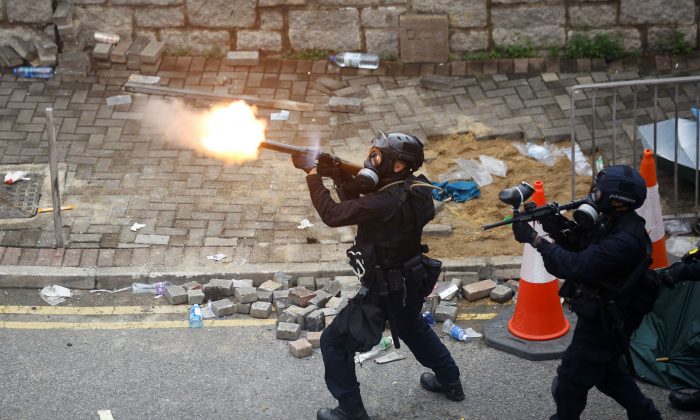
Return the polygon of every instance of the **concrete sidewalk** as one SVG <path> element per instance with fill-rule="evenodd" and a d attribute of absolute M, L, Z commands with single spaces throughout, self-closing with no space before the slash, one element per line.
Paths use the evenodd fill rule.
<path fill-rule="evenodd" d="M 35 164 L 43 171 L 48 165 L 48 147 L 45 137 L 45 108 L 53 107 L 58 128 L 59 160 L 64 168 L 62 202 L 76 207 L 63 213 L 66 250 L 55 250 L 52 213 L 42 213 L 30 219 L 0 219 L 0 287 L 37 287 L 58 282 L 73 287 L 118 287 L 138 281 L 177 277 L 203 279 L 219 276 L 262 279 L 277 271 L 325 276 L 350 274 L 344 262 L 349 232 L 328 228 L 319 219 L 308 198 L 303 174 L 291 166 L 288 156 L 265 150 L 256 161 L 230 166 L 215 159 L 199 156 L 192 150 L 167 143 L 153 129 L 142 125 L 143 110 L 150 96 L 135 94 L 133 104 L 107 107 L 104 98 L 118 94 L 132 72 L 116 66 L 78 83 L 20 80 L 4 75 L 0 80 L 0 165 L 5 169 Z M 367 70 L 351 76 L 340 76 L 335 68 L 315 63 L 272 61 L 253 67 L 229 67 L 218 59 L 166 57 L 159 72 L 162 85 L 314 103 L 314 112 L 290 112 L 288 121 L 268 121 L 268 139 L 300 145 L 322 144 L 323 149 L 360 163 L 377 129 L 409 132 L 429 140 L 431 136 L 470 131 L 482 138 L 504 136 L 555 141 L 569 138 L 569 86 L 580 83 L 640 78 L 637 71 L 577 74 L 549 73 L 525 75 L 492 75 L 456 77 L 451 89 L 443 91 L 423 89 L 418 77 L 376 75 Z M 322 76 L 336 79 L 364 101 L 361 113 L 332 113 L 327 106 L 329 90 L 317 83 Z M 482 278 L 491 278 L 495 269 L 516 267 L 519 257 L 469 258 L 465 247 L 465 258 L 445 263 L 449 269 L 478 269 Z M 617 112 L 626 142 L 618 142 L 618 156 L 631 149 L 632 114 L 631 91 L 619 91 Z M 585 98 L 577 102 L 578 142 L 585 151 L 590 147 L 591 102 Z M 640 92 L 638 123 L 648 121 L 652 112 L 648 92 Z M 659 120 L 673 111 L 672 93 L 660 90 Z M 687 110 L 696 98 L 696 89 L 690 85 L 680 91 L 679 108 Z M 612 129 L 598 125 L 596 144 L 604 144 Z M 611 108 L 599 98 L 598 115 L 608 115 Z M 296 229 L 302 219 L 309 219 L 315 227 L 303 230 Z M 228 257 L 220 263 L 206 257 L 221 252 Z M 274 110 L 258 108 L 258 115 L 267 119 Z M 136 222 L 147 225 L 136 233 L 129 228 Z M 198 107 L 203 104 L 190 101 L 189 106 Z"/>

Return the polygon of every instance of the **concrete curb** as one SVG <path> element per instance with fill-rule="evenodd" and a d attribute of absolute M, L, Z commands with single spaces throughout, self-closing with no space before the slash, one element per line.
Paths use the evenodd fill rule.
<path fill-rule="evenodd" d="M 195 269 L 185 268 L 165 269 L 161 267 L 68 267 L 38 266 L 0 266 L 0 288 L 41 288 L 48 285 L 56 284 L 75 289 L 107 289 L 128 287 L 134 282 L 150 283 L 167 280 L 179 285 L 192 280 L 206 282 L 214 278 L 237 278 L 253 279 L 255 286 L 269 279 L 276 272 L 281 271 L 296 277 L 304 276 L 327 277 L 354 275 L 346 262 L 328 262 L 326 263 L 284 263 L 250 264 L 239 266 L 226 266 L 222 264 L 221 269 Z M 521 257 L 498 256 L 496 257 L 468 257 L 458 260 L 443 260 L 443 268 L 448 271 L 477 271 L 480 279 L 491 278 L 495 270 L 520 268 Z"/>

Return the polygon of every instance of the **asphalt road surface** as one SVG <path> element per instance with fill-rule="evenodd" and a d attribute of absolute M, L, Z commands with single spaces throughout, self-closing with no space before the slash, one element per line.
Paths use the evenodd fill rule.
<path fill-rule="evenodd" d="M 186 306 L 168 306 L 150 296 L 133 296 L 128 292 L 113 295 L 85 293 L 55 307 L 47 307 L 39 298 L 36 290 L 2 290 L 0 294 L 0 366 L 4 367 L 0 387 L 0 419 L 98 419 L 97 410 L 111 410 L 114 419 L 314 419 L 318 407 L 333 406 L 335 402 L 325 388 L 321 353 L 316 349 L 312 357 L 297 359 L 288 352 L 286 342 L 274 339 L 274 322 L 256 326 L 248 316 L 231 316 L 232 321 L 217 321 L 201 329 L 186 329 Z M 403 346 L 398 352 L 408 355 L 407 359 L 383 365 L 368 361 L 356 369 L 369 415 L 381 419 L 545 419 L 555 411 L 549 388 L 559 361 L 532 362 L 486 347 L 481 340 L 462 343 L 443 337 L 458 364 L 467 397 L 463 402 L 453 402 L 420 389 L 418 378 L 424 370 Z M 625 419 L 626 415 L 619 405 L 592 389 L 583 419 Z M 667 419 L 698 419 L 697 415 L 674 410 L 667 401 L 668 391 L 648 384 L 640 384 Z M 501 307 L 482 304 L 481 308 L 466 308 L 467 311 L 486 313 L 497 311 Z M 460 321 L 480 331 L 481 320 Z M 102 307 L 107 314 L 95 315 L 94 307 Z"/>

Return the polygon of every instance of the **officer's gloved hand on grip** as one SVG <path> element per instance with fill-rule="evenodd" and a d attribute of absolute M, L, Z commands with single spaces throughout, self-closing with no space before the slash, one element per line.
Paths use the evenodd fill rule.
<path fill-rule="evenodd" d="M 304 170 L 308 174 L 312 169 L 316 168 L 316 156 L 306 153 L 301 153 L 299 154 L 292 155 L 292 160 L 293 164 L 296 168 Z"/>
<path fill-rule="evenodd" d="M 684 263 L 680 262 L 676 262 L 671 265 L 665 268 L 658 270 L 659 274 L 661 280 L 664 285 L 670 288 L 674 288 L 675 284 L 679 283 L 687 279 L 683 278 Z"/>
<path fill-rule="evenodd" d="M 538 237 L 538 233 L 529 223 L 525 222 L 516 222 L 512 224 L 512 228 L 516 241 L 523 243 L 527 243 L 533 245 Z"/>

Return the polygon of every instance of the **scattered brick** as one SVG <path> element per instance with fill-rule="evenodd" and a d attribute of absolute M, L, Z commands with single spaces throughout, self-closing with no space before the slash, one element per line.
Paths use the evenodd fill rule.
<path fill-rule="evenodd" d="M 443 322 L 448 319 L 454 321 L 456 317 L 457 311 L 457 306 L 450 305 L 446 305 L 441 303 L 441 304 L 437 305 L 434 315 L 435 319 L 439 322 Z"/>
<path fill-rule="evenodd" d="M 233 67 L 238 66 L 254 66 L 258 65 L 259 61 L 259 51 L 229 51 L 226 58 L 226 64 Z"/>
<path fill-rule="evenodd" d="M 515 280 L 509 280 L 504 284 L 508 287 L 516 294 L 519 288 L 519 281 Z"/>
<path fill-rule="evenodd" d="M 290 275 L 283 272 L 276 272 L 273 277 L 273 281 L 282 284 L 282 288 L 284 289 L 288 289 L 295 286 L 293 279 L 293 276 Z"/>
<path fill-rule="evenodd" d="M 132 41 L 128 39 L 123 39 L 115 46 L 114 46 L 111 52 L 111 61 L 115 63 L 127 63 L 127 51 L 131 48 Z"/>
<path fill-rule="evenodd" d="M 332 296 L 336 296 L 339 294 L 343 287 L 342 288 L 342 283 L 336 279 L 336 280 L 331 281 L 320 290 L 322 290 L 326 292 Z"/>
<path fill-rule="evenodd" d="M 195 304 L 202 304 L 204 301 L 205 297 L 204 292 L 200 289 L 195 289 L 193 290 L 188 290 L 187 292 L 188 304 L 192 305 Z"/>
<path fill-rule="evenodd" d="M 312 346 L 314 348 L 319 348 L 320 346 L 320 341 L 322 333 L 323 332 L 310 331 L 308 332 L 307 333 L 306 338 Z"/>
<path fill-rule="evenodd" d="M 234 294 L 239 303 L 252 303 L 258 300 L 257 290 L 252 287 L 239 287 L 234 289 Z"/>
<path fill-rule="evenodd" d="M 207 300 L 218 300 L 222 298 L 221 290 L 217 285 L 210 283 L 208 283 L 203 286 L 203 291 Z"/>
<path fill-rule="evenodd" d="M 442 224 L 430 223 L 424 227 L 423 232 L 424 236 L 439 237 L 447 237 L 451 236 L 452 232 L 452 226 L 449 224 Z"/>
<path fill-rule="evenodd" d="M 165 296 L 170 304 L 180 304 L 187 303 L 188 299 L 187 291 L 181 286 L 168 286 L 166 289 Z"/>
<path fill-rule="evenodd" d="M 213 301 L 211 305 L 212 311 L 216 317 L 221 317 L 231 315 L 234 313 L 234 306 L 233 302 L 229 299 L 220 299 L 222 300 Z"/>
<path fill-rule="evenodd" d="M 289 292 L 288 290 L 278 290 L 273 292 L 273 302 L 275 302 L 279 300 L 288 300 Z"/>
<path fill-rule="evenodd" d="M 284 340 L 297 340 L 301 333 L 301 326 L 294 323 L 280 322 L 277 326 L 276 338 Z"/>
<path fill-rule="evenodd" d="M 249 303 L 237 303 L 235 304 L 234 305 L 234 309 L 236 313 L 243 314 L 249 314 L 251 310 L 251 304 Z"/>
<path fill-rule="evenodd" d="M 317 309 L 307 315 L 305 319 L 305 326 L 308 331 L 322 331 L 325 327 L 325 316 L 322 311 Z"/>
<path fill-rule="evenodd" d="M 490 293 L 490 299 L 498 303 L 504 303 L 511 299 L 514 294 L 513 290 L 508 287 L 504 285 L 497 285 Z"/>
<path fill-rule="evenodd" d="M 268 302 L 254 302 L 250 308 L 250 313 L 251 317 L 255 318 L 266 319 L 270 316 L 272 309 L 272 305 Z"/>
<path fill-rule="evenodd" d="M 162 60 L 158 60 L 157 62 L 153 64 L 149 64 L 141 63 L 140 69 L 143 74 L 149 75 L 153 75 L 157 74 L 158 71 Z"/>
<path fill-rule="evenodd" d="M 313 352 L 313 348 L 311 344 L 305 339 L 299 339 L 295 341 L 291 341 L 288 345 L 289 350 L 295 357 L 300 358 L 306 357 L 310 356 Z"/>
<path fill-rule="evenodd" d="M 455 279 L 459 279 L 460 283 L 459 282 L 459 287 L 465 286 L 479 281 L 479 272 L 465 272 L 449 271 L 445 273 L 445 278 L 450 280 L 451 282 Z"/>
<path fill-rule="evenodd" d="M 300 286 L 305 288 L 311 291 L 315 291 L 316 290 L 316 286 L 314 277 L 306 276 L 302 276 L 304 277 L 299 277 L 297 280 L 297 286 Z"/>
<path fill-rule="evenodd" d="M 361 286 L 360 280 L 355 276 L 335 276 L 335 280 L 341 282 L 341 290 L 349 291 L 353 291 L 355 292 L 359 290 Z"/>
<path fill-rule="evenodd" d="M 62 26 L 72 25 L 74 8 L 72 3 L 66 2 L 61 2 L 57 4 L 57 5 L 52 18 L 54 24 Z"/>
<path fill-rule="evenodd" d="M 330 97 L 328 102 L 328 106 L 331 112 L 336 112 L 355 113 L 359 113 L 362 109 L 362 99 L 356 98 Z"/>
<path fill-rule="evenodd" d="M 500 280 L 519 279 L 520 275 L 520 268 L 515 268 L 513 269 L 495 269 L 492 276 L 493 280 L 500 281 Z"/>
<path fill-rule="evenodd" d="M 219 288 L 221 293 L 221 296 L 226 297 L 231 296 L 232 282 L 232 280 L 224 279 L 212 279 L 209 284 L 211 284 Z"/>
<path fill-rule="evenodd" d="M 257 291 L 258 301 L 272 303 L 273 299 L 273 293 L 269 291 L 263 290 L 259 290 Z"/>
<path fill-rule="evenodd" d="M 112 44 L 97 43 L 93 49 L 92 54 L 94 58 L 101 60 L 110 60 L 110 53 L 112 48 Z"/>
<path fill-rule="evenodd" d="M 165 49 L 165 43 L 155 40 L 151 40 L 143 49 L 140 53 L 139 56 L 141 63 L 150 64 L 154 64 L 159 62 L 163 53 Z"/>
<path fill-rule="evenodd" d="M 232 290 L 236 288 L 243 287 L 254 287 L 253 282 L 253 280 L 247 279 L 237 280 L 233 279 L 231 284 Z"/>
<path fill-rule="evenodd" d="M 315 292 L 317 295 L 308 302 L 320 308 L 324 308 L 326 304 L 332 297 L 330 294 L 322 290 L 319 290 Z"/>
<path fill-rule="evenodd" d="M 339 310 L 337 308 L 341 305 L 344 300 L 347 300 L 339 297 L 331 297 L 327 302 L 325 307 L 327 308 Z"/>
<path fill-rule="evenodd" d="M 138 36 L 131 45 L 126 52 L 126 59 L 127 69 L 132 70 L 138 70 L 141 66 L 140 55 L 144 48 L 150 43 L 150 39 L 145 36 Z"/>
<path fill-rule="evenodd" d="M 315 278 L 316 290 L 325 290 L 325 287 L 330 283 L 331 279 L 326 277 L 323 277 L 319 278 Z"/>
<path fill-rule="evenodd" d="M 288 309 L 287 309 L 280 313 L 279 312 L 278 321 L 279 322 L 292 323 L 296 324 L 298 319 L 297 314 L 293 312 Z"/>
<path fill-rule="evenodd" d="M 475 301 L 487 297 L 491 292 L 497 285 L 493 280 L 488 279 L 482 281 L 467 285 L 463 287 L 463 294 L 465 298 L 469 301 Z"/>
<path fill-rule="evenodd" d="M 304 287 L 299 286 L 289 289 L 289 295 L 288 300 L 293 304 L 302 307 L 308 307 L 309 301 L 317 295 Z"/>
<path fill-rule="evenodd" d="M 272 280 L 268 280 L 263 283 L 259 286 L 259 289 L 272 292 L 275 292 L 282 288 L 282 284 L 279 283 Z"/>
<path fill-rule="evenodd" d="M 198 290 L 196 289 L 202 290 L 203 288 L 203 286 L 199 283 L 195 281 L 191 281 L 182 285 L 183 288 L 188 291 L 193 290 Z"/>

